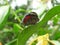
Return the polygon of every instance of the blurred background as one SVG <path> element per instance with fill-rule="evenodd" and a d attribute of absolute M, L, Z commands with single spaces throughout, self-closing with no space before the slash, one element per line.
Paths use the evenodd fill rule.
<path fill-rule="evenodd" d="M 7 5 L 10 5 L 11 8 L 9 16 L 7 21 L 6 24 L 3 29 L 0 30 L 0 43 L 3 43 L 1 44 L 0 45 L 4 45 L 9 43 L 11 41 L 17 38 L 18 34 L 17 36 L 18 32 L 17 34 L 15 33 L 16 31 L 15 32 L 12 30 L 19 30 L 17 29 L 22 30 L 26 28 L 22 23 L 21 25 L 22 21 L 22 18 L 23 20 L 24 16 L 30 12 L 36 12 L 38 15 L 39 20 L 41 21 L 44 16 L 49 10 L 55 6 L 60 5 L 60 0 L 0 0 L 0 7 Z M 60 34 L 59 36 L 60 32 L 60 16 L 57 15 L 59 15 L 60 15 L 60 14 L 56 15 L 56 16 L 52 18 L 52 19 L 47 22 L 47 27 L 46 25 L 45 29 L 50 30 L 52 30 L 50 32 L 52 33 L 53 37 L 52 39 L 60 41 Z M 35 35 L 31 36 L 34 38 L 34 36 L 37 36 Z M 55 36 L 56 34 L 57 36 L 58 37 Z M 53 12 L 52 11 L 52 13 L 53 13 Z M 58 30 L 58 31 L 57 32 L 57 30 Z M 53 34 L 53 32 L 54 32 L 54 33 Z M 2 37 L 2 35 L 3 35 L 3 36 Z"/>

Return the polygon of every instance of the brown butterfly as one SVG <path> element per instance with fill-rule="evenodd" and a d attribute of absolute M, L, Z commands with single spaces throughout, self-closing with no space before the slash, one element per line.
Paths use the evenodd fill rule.
<path fill-rule="evenodd" d="M 24 17 L 24 18 L 22 22 L 24 25 L 32 25 L 36 24 L 39 20 L 37 13 L 33 12 L 32 12 L 28 14 Z"/>

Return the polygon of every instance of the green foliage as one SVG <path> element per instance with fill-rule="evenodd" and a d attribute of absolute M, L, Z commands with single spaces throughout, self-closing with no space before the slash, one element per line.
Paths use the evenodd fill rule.
<path fill-rule="evenodd" d="M 18 34 L 19 30 L 23 30 L 23 28 L 17 24 L 14 24 L 13 29 L 16 34 L 17 32 Z"/>
<path fill-rule="evenodd" d="M 60 28 L 56 29 L 55 32 L 51 30 L 55 30 L 53 29 L 49 30 L 48 27 L 47 22 L 51 19 L 52 20 L 53 20 L 54 26 L 57 25 L 58 20 L 60 17 L 60 13 L 59 15 L 60 11 L 60 6 L 56 6 L 49 10 L 45 15 L 42 20 L 37 23 L 38 24 L 27 26 L 27 28 L 22 24 L 21 23 L 23 18 L 26 13 L 30 11 L 29 9 L 27 12 L 27 7 L 29 6 L 25 6 L 24 8 L 24 4 L 21 8 L 15 10 L 11 9 L 12 8 L 8 5 L 0 7 L 0 12 L 2 10 L 2 14 L 0 13 L 0 31 L 1 29 L 0 34 L 0 41 L 2 42 L 6 45 L 25 45 L 27 41 L 32 35 L 36 33 L 38 35 L 43 35 L 47 33 L 51 34 L 50 38 L 51 36 L 52 38 L 50 39 L 54 40 L 52 39 L 57 40 L 60 38 L 60 31 L 59 30 Z M 53 16 L 56 16 L 57 14 L 57 18 Z M 36 42 L 33 43 L 33 44 L 34 45 Z M 51 33 L 54 32 L 54 34 Z M 23 8 L 22 9 L 22 7 L 23 7 Z M 4 10 L 4 11 L 3 12 L 3 10 Z M 11 11 L 10 12 L 10 10 L 11 10 Z M 19 13 L 21 14 L 18 14 Z M 11 16 L 11 14 L 12 14 L 12 15 Z M 10 18 L 10 19 L 9 20 L 9 18 Z M 59 27 L 60 27 L 60 26 L 59 25 Z M 3 36 L 2 37 L 2 35 L 3 35 Z M 7 40 L 7 38 L 8 38 L 8 39 Z M 2 40 L 3 40 L 4 41 L 2 41 Z M 8 42 L 8 40 L 9 40 L 9 41 Z M 4 42 L 5 41 L 7 42 Z M 52 18 L 53 18 L 53 19 L 52 19 Z"/>
<path fill-rule="evenodd" d="M 51 36 L 52 38 L 50 39 L 57 40 L 60 38 L 60 31 L 58 30 L 53 34 L 55 35 Z"/>
<path fill-rule="evenodd" d="M 45 27 L 48 20 L 49 20 L 57 14 L 60 13 L 60 6 L 57 6 L 49 10 L 41 21 L 35 25 L 30 26 L 22 31 L 22 32 L 18 34 L 18 45 L 25 45 L 26 41 L 28 40 L 31 35 L 32 37 L 32 33 L 33 34 L 38 31 L 39 31 L 43 28 L 44 28 L 44 25 Z M 42 32 L 45 30 L 40 31 Z M 27 37 L 27 35 L 28 35 L 28 36 Z"/>
<path fill-rule="evenodd" d="M 4 6 L 0 7 L 0 13 L 1 11 L 0 16 L 0 30 L 3 28 L 6 23 L 7 19 L 9 15 L 10 9 L 8 8 L 11 8 L 7 5 L 8 6 Z"/>

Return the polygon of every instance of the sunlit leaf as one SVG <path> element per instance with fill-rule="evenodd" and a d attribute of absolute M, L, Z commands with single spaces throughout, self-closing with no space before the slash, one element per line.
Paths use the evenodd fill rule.
<path fill-rule="evenodd" d="M 6 23 L 9 13 L 9 5 L 5 6 L 0 7 L 0 29 L 2 29 Z"/>

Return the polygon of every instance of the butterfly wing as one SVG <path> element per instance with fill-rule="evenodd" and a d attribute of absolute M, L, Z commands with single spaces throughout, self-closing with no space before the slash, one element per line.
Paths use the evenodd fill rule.
<path fill-rule="evenodd" d="M 23 22 L 24 25 L 31 25 L 36 24 L 39 20 L 39 19 L 37 15 L 35 12 L 32 12 L 30 13 L 24 17 Z"/>
<path fill-rule="evenodd" d="M 29 23 L 29 21 L 31 17 L 32 16 L 26 15 L 23 20 L 23 24 L 26 25 L 30 24 Z"/>

